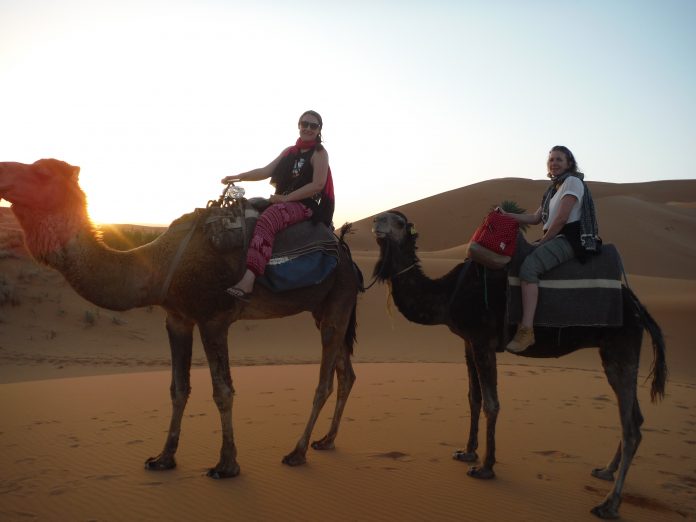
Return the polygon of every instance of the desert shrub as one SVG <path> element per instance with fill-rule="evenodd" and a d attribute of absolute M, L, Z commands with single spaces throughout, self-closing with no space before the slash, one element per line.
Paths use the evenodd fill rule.
<path fill-rule="evenodd" d="M 98 314 L 90 310 L 85 310 L 83 319 L 87 327 L 88 326 L 93 326 L 97 323 Z"/>
<path fill-rule="evenodd" d="M 19 295 L 18 297 L 17 291 L 14 285 L 9 281 L 4 276 L 0 275 L 0 307 L 8 305 L 16 306 L 20 304 Z"/>

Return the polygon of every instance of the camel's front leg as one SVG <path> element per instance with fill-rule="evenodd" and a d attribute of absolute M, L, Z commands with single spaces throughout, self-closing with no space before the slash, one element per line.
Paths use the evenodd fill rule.
<path fill-rule="evenodd" d="M 465 462 L 475 462 L 479 459 L 476 451 L 478 447 L 478 437 L 479 423 L 482 399 L 480 384 L 471 344 L 468 340 L 465 341 L 466 349 L 466 359 L 468 374 L 469 385 L 468 398 L 470 409 L 470 428 L 468 442 L 465 450 L 455 450 L 453 459 Z"/>
<path fill-rule="evenodd" d="M 164 470 L 176 467 L 175 454 L 178 447 L 183 414 L 190 392 L 190 371 L 192 352 L 193 323 L 171 313 L 167 315 L 166 324 L 170 345 L 172 365 L 172 379 L 170 389 L 172 404 L 172 415 L 168 433 L 163 450 L 158 456 L 147 459 L 145 468 L 151 470 Z"/>
<path fill-rule="evenodd" d="M 210 469 L 207 474 L 213 478 L 225 478 L 237 476 L 241 470 L 237 462 L 237 450 L 234 442 L 232 422 L 232 407 L 234 391 L 230 372 L 227 342 L 228 323 L 224 320 L 214 321 L 210 320 L 204 324 L 199 324 L 200 333 L 210 370 L 213 388 L 213 397 L 220 414 L 222 434 L 222 442 L 219 460 L 215 467 Z"/>
<path fill-rule="evenodd" d="M 319 414 L 329 396 L 332 392 L 333 380 L 333 374 L 336 367 L 336 360 L 343 340 L 334 327 L 322 327 L 321 335 L 323 348 L 320 369 L 319 383 L 315 392 L 311 414 L 305 429 L 302 435 L 298 441 L 294 450 L 283 458 L 282 462 L 291 466 L 296 466 L 306 463 L 306 455 L 311 435 Z"/>
<path fill-rule="evenodd" d="M 483 463 L 481 467 L 474 466 L 469 469 L 468 475 L 475 478 L 490 479 L 496 477 L 493 469 L 495 462 L 495 434 L 497 418 L 499 411 L 499 402 L 497 392 L 497 373 L 495 349 L 486 343 L 474 345 L 472 351 L 481 389 L 483 404 L 483 410 L 486 417 L 486 450 Z"/>

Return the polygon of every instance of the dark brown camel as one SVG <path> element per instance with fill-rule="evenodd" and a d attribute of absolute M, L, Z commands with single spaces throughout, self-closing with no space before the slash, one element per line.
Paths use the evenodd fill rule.
<path fill-rule="evenodd" d="M 168 433 L 162 453 L 145 461 L 147 470 L 174 469 L 183 413 L 190 393 L 190 372 L 194 326 L 198 326 L 211 373 L 214 399 L 220 414 L 222 429 L 222 442 L 219 461 L 207 474 L 213 478 L 235 477 L 239 472 L 232 423 L 232 406 L 234 391 L 229 365 L 227 336 L 230 325 L 240 319 L 268 319 L 311 311 L 320 332 L 322 348 L 319 382 L 308 422 L 294 449 L 282 461 L 292 466 L 303 464 L 316 420 L 332 390 L 334 371 L 338 380 L 337 402 L 329 431 L 323 438 L 312 443 L 313 448 L 320 450 L 333 448 L 344 408 L 355 379 L 351 358 L 356 326 L 356 302 L 361 282 L 347 248 L 340 248 L 338 267 L 323 283 L 312 287 L 275 294 L 257 284 L 250 304 L 243 304 L 226 295 L 224 290 L 240 278 L 244 268 L 244 249 L 240 247 L 229 264 L 211 248 L 210 242 L 199 226 L 178 261 L 169 285 L 165 285 L 169 270 L 187 233 L 186 227 L 172 227 L 150 244 L 125 252 L 113 250 L 104 245 L 87 216 L 85 196 L 78 184 L 79 168 L 57 160 L 50 159 L 28 164 L 0 162 L 0 197 L 11 202 L 13 211 L 24 231 L 27 247 L 36 259 L 60 271 L 80 295 L 98 306 L 112 310 L 123 310 L 152 305 L 161 305 L 167 312 L 166 325 L 172 357 L 172 379 L 171 383 L 172 415 Z M 181 217 L 175 224 L 194 219 L 193 214 Z"/>
<path fill-rule="evenodd" d="M 469 378 L 470 431 L 466 449 L 455 452 L 455 459 L 467 462 L 477 462 L 479 417 L 482 408 L 487 420 L 485 456 L 481 465 L 469 468 L 470 477 L 489 479 L 494 477 L 495 451 L 495 429 L 499 408 L 497 385 L 496 352 L 501 350 L 504 325 L 506 271 L 488 271 L 488 278 L 484 283 L 482 266 L 467 260 L 439 279 L 433 281 L 422 272 L 416 252 L 416 234 L 412 225 L 403 214 L 393 211 L 380 214 L 374 218 L 373 231 L 380 248 L 380 256 L 374 271 L 376 279 L 389 283 L 396 306 L 408 320 L 425 325 L 445 324 L 455 334 L 463 338 Z M 666 376 L 665 347 L 660 329 L 631 290 L 624 286 L 622 292 L 624 323 L 622 327 L 569 327 L 562 330 L 563 343 L 558 343 L 559 329 L 535 327 L 536 344 L 520 355 L 531 357 L 558 357 L 583 348 L 598 347 L 605 373 L 618 401 L 622 434 L 617 451 L 607 466 L 592 471 L 592 476 L 612 482 L 618 470 L 614 486 L 602 503 L 591 510 L 599 518 L 617 518 L 626 474 L 641 440 L 640 427 L 643 421 L 637 398 L 637 378 L 643 329 L 647 329 L 652 338 L 654 357 L 651 391 L 653 401 L 664 396 Z M 488 297 L 484 301 L 484 290 Z"/>

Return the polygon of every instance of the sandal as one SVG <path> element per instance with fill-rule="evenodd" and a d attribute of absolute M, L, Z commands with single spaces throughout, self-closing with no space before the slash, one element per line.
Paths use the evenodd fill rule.
<path fill-rule="evenodd" d="M 224 290 L 227 294 L 244 303 L 250 303 L 251 299 L 251 293 L 246 292 L 239 288 L 235 287 L 231 287 Z"/>

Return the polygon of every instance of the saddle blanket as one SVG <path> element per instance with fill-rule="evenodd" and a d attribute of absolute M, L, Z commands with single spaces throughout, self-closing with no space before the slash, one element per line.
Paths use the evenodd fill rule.
<path fill-rule="evenodd" d="M 604 244 L 600 254 L 590 257 L 584 264 L 575 259 L 564 263 L 544 274 L 540 277 L 539 288 L 539 298 L 534 321 L 534 325 L 553 327 L 578 326 L 621 326 L 623 321 L 622 283 L 621 279 L 623 271 L 620 256 L 614 245 Z M 513 257 L 508 274 L 509 291 L 508 302 L 508 319 L 510 323 L 518 323 L 521 319 L 522 312 L 519 270 L 525 256 L 524 252 L 520 252 Z"/>
<path fill-rule="evenodd" d="M 330 229 L 322 224 L 315 224 L 310 221 L 303 221 L 279 233 L 274 242 L 273 254 L 267 265 L 263 276 L 259 278 L 258 282 L 274 292 L 280 292 L 320 284 L 332 273 L 338 264 L 339 246 L 338 239 Z"/>

